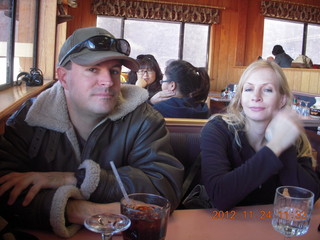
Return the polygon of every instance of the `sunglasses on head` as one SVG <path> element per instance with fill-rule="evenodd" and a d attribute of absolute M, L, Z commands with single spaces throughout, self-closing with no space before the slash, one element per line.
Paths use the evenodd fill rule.
<path fill-rule="evenodd" d="M 127 55 L 125 56 L 129 56 L 131 49 L 129 43 L 124 39 L 117 39 L 106 36 L 95 36 L 88 39 L 77 44 L 73 47 L 63 56 L 58 65 L 61 66 L 65 59 L 72 54 L 81 52 L 84 48 L 86 48 L 92 51 L 113 51 L 121 53 Z"/>

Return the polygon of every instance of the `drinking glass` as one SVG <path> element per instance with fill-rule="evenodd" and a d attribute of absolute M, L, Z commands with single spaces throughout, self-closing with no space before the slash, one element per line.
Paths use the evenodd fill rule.
<path fill-rule="evenodd" d="M 291 237 L 298 236 L 305 234 L 308 230 L 314 201 L 314 194 L 310 191 L 306 189 L 300 187 L 290 186 L 281 186 L 276 189 L 274 201 L 274 209 L 272 221 L 272 224 L 275 230 L 279 232 L 285 236 L 284 239 L 290 239 Z"/>
<path fill-rule="evenodd" d="M 164 240 L 165 238 L 167 226 L 170 210 L 170 202 L 165 198 L 161 196 L 152 194 L 144 193 L 135 193 L 127 195 L 130 199 L 122 198 L 120 203 L 121 207 L 121 213 L 129 217 L 131 221 L 131 225 L 128 229 L 123 232 L 123 236 L 124 240 Z"/>
<path fill-rule="evenodd" d="M 308 101 L 304 101 L 305 106 L 302 108 L 302 115 L 305 116 L 309 116 L 310 114 L 310 108 L 308 106 L 309 102 Z"/>
<path fill-rule="evenodd" d="M 303 109 L 302 103 L 303 101 L 299 99 L 297 101 L 296 112 L 300 115 L 302 115 L 302 107 Z"/>
<path fill-rule="evenodd" d="M 89 230 L 97 233 L 101 233 L 102 239 L 103 240 L 111 240 L 113 235 L 119 232 L 121 232 L 125 230 L 130 226 L 131 222 L 129 218 L 121 214 L 102 213 L 104 214 L 98 214 L 87 218 L 84 222 L 84 226 Z"/>

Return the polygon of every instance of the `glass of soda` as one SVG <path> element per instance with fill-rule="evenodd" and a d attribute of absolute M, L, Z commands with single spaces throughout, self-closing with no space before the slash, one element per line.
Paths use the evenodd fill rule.
<path fill-rule="evenodd" d="M 164 240 L 166 235 L 167 224 L 170 212 L 170 202 L 165 198 L 161 196 L 153 194 L 143 193 L 134 193 L 128 195 L 129 199 L 121 198 L 121 213 L 129 218 L 131 222 L 130 226 L 127 230 L 123 232 L 123 236 L 124 240 Z"/>

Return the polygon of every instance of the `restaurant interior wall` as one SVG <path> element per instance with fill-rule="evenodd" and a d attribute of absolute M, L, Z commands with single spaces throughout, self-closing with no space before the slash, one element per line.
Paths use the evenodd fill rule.
<path fill-rule="evenodd" d="M 220 7 L 225 7 L 221 11 L 220 23 L 212 25 L 211 30 L 211 36 L 210 43 L 211 47 L 209 59 L 209 73 L 211 80 L 211 90 L 219 91 L 227 85 L 238 81 L 239 73 L 241 73 L 237 67 L 242 66 L 246 66 L 256 59 L 262 54 L 263 30 L 264 17 L 260 13 L 261 0 L 167 0 L 161 2 L 184 3 L 189 4 L 204 5 Z M 90 12 L 91 6 L 91 1 L 78 1 L 78 8 L 68 8 L 68 12 L 73 18 L 67 22 L 66 33 L 66 38 L 77 28 L 92 26 L 96 26 L 96 16 Z M 316 6 L 320 6 L 320 0 L 290 0 L 291 3 L 307 4 Z M 308 87 L 302 86 L 303 91 L 310 91 Z M 320 78 L 315 81 L 320 81 Z"/>

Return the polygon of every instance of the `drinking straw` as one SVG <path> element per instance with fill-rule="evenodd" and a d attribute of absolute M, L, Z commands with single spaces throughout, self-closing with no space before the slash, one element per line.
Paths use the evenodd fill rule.
<path fill-rule="evenodd" d="M 127 201 L 129 201 L 129 198 L 127 193 L 121 180 L 117 170 L 115 166 L 113 161 L 110 161 L 110 166 L 111 164 L 112 169 L 117 181 L 122 192 L 122 193 Z"/>

